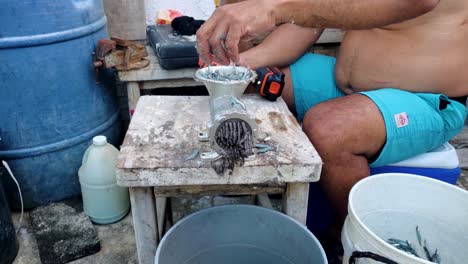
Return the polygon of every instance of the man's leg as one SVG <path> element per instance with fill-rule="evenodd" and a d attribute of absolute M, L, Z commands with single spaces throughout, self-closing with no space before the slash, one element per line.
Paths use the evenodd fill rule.
<path fill-rule="evenodd" d="M 284 68 L 280 70 L 285 74 L 285 83 L 282 94 L 282 97 L 289 109 L 292 113 L 296 114 L 296 111 L 294 99 L 294 91 L 291 76 L 291 71 L 289 67 Z"/>
<path fill-rule="evenodd" d="M 428 151 L 437 147 L 454 137 L 463 127 L 467 112 L 465 105 L 449 99 L 445 95 L 422 93 L 412 93 L 396 89 L 385 88 L 342 97 L 325 101 L 310 108 L 305 115 L 303 125 L 304 130 L 322 158 L 324 163 L 320 183 L 333 207 L 337 213 L 338 227 L 340 227 L 347 213 L 347 200 L 350 189 L 359 180 L 369 175 L 369 166 L 382 166 L 400 161 Z"/>
<path fill-rule="evenodd" d="M 346 210 L 347 200 L 347 194 L 354 182 L 350 176 L 359 179 L 368 175 L 369 170 L 366 158 L 355 154 L 351 151 L 343 152 L 338 143 L 343 140 L 338 131 L 338 127 L 333 127 L 333 122 L 339 122 L 338 118 L 347 119 L 343 122 L 347 123 L 349 118 L 343 116 L 345 112 L 337 111 L 339 115 L 332 114 L 328 108 L 333 108 L 333 102 L 344 96 L 336 86 L 334 79 L 334 70 L 335 58 L 312 54 L 307 54 L 288 68 L 281 69 L 285 74 L 285 86 L 283 90 L 282 97 L 292 112 L 294 112 L 299 121 L 303 123 L 305 131 L 311 139 L 318 139 L 324 137 L 324 141 L 317 140 L 321 143 L 314 144 L 324 161 L 323 172 L 319 184 L 324 183 L 322 187 L 340 185 L 338 189 L 327 188 L 323 191 L 334 193 L 331 197 L 333 206 L 343 206 Z M 335 221 L 337 227 L 327 231 L 323 223 L 319 220 L 309 219 L 311 225 L 315 225 L 314 221 L 318 221 L 319 226 L 310 226 L 309 228 L 316 231 L 315 235 L 319 238 L 329 258 L 330 263 L 337 261 L 336 256 L 343 255 L 342 250 L 338 243 L 342 217 Z M 313 212 L 328 213 L 321 209 L 322 205 L 313 204 L 318 201 L 309 201 Z M 328 115 L 332 115 L 337 119 L 330 119 L 329 123 L 322 125 L 321 117 L 325 119 Z M 323 217 L 327 219 L 329 215 L 316 215 L 312 217 Z M 357 97 L 360 102 L 369 103 L 365 99 Z M 334 176 L 325 181 L 328 173 Z M 338 147 L 329 150 L 326 145 Z M 312 130 L 312 126 L 316 126 L 318 133 Z M 339 156 L 342 161 L 335 159 L 333 155 Z M 349 149 L 353 149 L 353 146 L 345 146 Z M 322 196 L 317 193 L 313 196 Z M 353 167 L 351 172 L 349 164 Z M 339 172 L 345 170 L 345 174 Z M 324 130 L 318 131 L 321 127 Z M 312 133 L 317 136 L 312 137 Z"/>
<path fill-rule="evenodd" d="M 385 144 L 386 132 L 384 120 L 379 110 L 372 100 L 362 94 L 354 94 L 348 96 L 337 98 L 319 104 L 311 108 L 304 117 L 303 126 L 305 132 L 323 160 L 322 176 L 319 182 L 336 213 L 338 226 L 342 225 L 347 214 L 348 194 L 354 184 L 358 181 L 369 175 L 369 167 L 368 160 L 374 157 Z"/>
<path fill-rule="evenodd" d="M 303 122 L 303 126 L 306 133 L 311 139 L 311 132 L 316 133 L 310 127 L 323 116 L 325 119 L 328 106 L 335 107 L 329 103 L 346 97 L 336 86 L 334 78 L 334 68 L 335 58 L 314 54 L 307 54 L 289 67 L 281 69 L 285 74 L 285 86 L 283 90 L 282 97 L 291 111 L 295 113 L 299 122 Z M 337 127 L 333 127 L 334 120 L 330 118 L 328 123 L 320 124 L 315 127 L 317 131 L 321 128 L 325 128 L 321 132 L 326 138 L 318 143 L 313 142 L 320 155 L 324 161 L 324 167 L 320 183 L 324 181 L 326 168 L 329 165 L 334 167 L 333 162 L 328 161 L 328 150 L 322 147 L 322 145 L 336 144 L 339 146 L 338 140 L 342 140 Z M 358 156 L 351 156 L 361 161 L 356 161 L 350 166 L 357 166 L 355 170 L 360 171 L 366 169 L 362 174 L 362 178 L 369 174 L 367 160 Z M 347 119 L 343 122 L 348 122 L 349 116 L 343 112 L 337 111 L 338 115 L 333 114 L 334 118 L 338 118 Z M 313 118 L 312 112 L 311 108 L 324 113 L 319 113 Z M 362 101 L 372 104 L 372 102 L 366 98 L 358 98 Z M 347 198 L 345 197 L 341 204 L 345 204 L 346 209 Z M 336 147 L 337 151 L 341 154 L 342 148 Z M 380 111 L 373 105 L 377 114 Z M 348 129 L 355 127 L 354 125 L 349 125 Z M 339 105 L 337 109 L 344 107 L 344 105 Z M 334 201 L 340 201 L 337 197 Z M 308 110 L 311 114 L 306 114 Z M 346 165 L 351 164 L 346 161 Z M 333 201 L 332 206 L 336 206 Z M 323 148 L 325 152 L 321 153 Z M 385 133 L 383 137 L 385 141 Z M 344 155 L 343 159 L 347 159 Z M 332 181 L 337 181 L 337 178 Z M 346 197 L 346 194 L 341 195 Z"/>
<path fill-rule="evenodd" d="M 334 70 L 335 58 L 308 53 L 301 58 L 289 67 L 286 67 L 281 69 L 285 75 L 285 85 L 282 93 L 282 97 L 288 107 L 296 116 L 299 122 L 306 122 L 303 118 L 308 110 L 312 107 L 325 101 L 339 97 L 343 95 L 336 86 L 334 80 Z"/>

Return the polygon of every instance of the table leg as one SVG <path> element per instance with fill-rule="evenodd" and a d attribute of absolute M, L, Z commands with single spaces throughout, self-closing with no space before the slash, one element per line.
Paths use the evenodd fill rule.
<path fill-rule="evenodd" d="M 260 205 L 261 206 L 269 209 L 273 209 L 271 202 L 267 193 L 262 193 L 264 194 L 258 194 L 257 196 L 258 202 Z"/>
<path fill-rule="evenodd" d="M 301 223 L 305 225 L 307 216 L 308 203 L 309 183 L 288 183 L 286 192 L 283 197 L 284 207 L 284 212 L 288 215 L 296 219 Z"/>
<path fill-rule="evenodd" d="M 161 239 L 164 234 L 165 223 L 166 217 L 166 212 L 167 198 L 165 197 L 157 197 L 156 200 L 157 219 L 158 231 L 158 236 L 159 240 Z"/>
<path fill-rule="evenodd" d="M 139 83 L 137 82 L 128 82 L 127 85 L 127 91 L 129 108 L 130 118 L 131 118 L 135 110 L 138 100 L 140 96 L 140 92 Z"/>
<path fill-rule="evenodd" d="M 156 215 L 156 209 L 155 200 L 152 188 L 131 187 L 129 190 L 132 209 L 133 221 L 138 259 L 139 264 L 147 264 L 154 263 L 154 258 L 158 242 Z"/>

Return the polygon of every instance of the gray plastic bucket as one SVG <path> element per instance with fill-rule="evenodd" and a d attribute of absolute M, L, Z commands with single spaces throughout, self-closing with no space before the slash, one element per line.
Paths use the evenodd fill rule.
<path fill-rule="evenodd" d="M 315 237 L 306 227 L 290 217 L 284 214 L 257 206 L 243 205 L 226 205 L 214 207 L 197 212 L 183 219 L 173 226 L 160 242 L 155 258 L 155 264 L 240 264 L 312 264 L 328 264 L 323 248 Z"/>

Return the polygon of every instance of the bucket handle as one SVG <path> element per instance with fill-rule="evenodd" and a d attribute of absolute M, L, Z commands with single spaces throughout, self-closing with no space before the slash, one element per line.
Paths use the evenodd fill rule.
<path fill-rule="evenodd" d="M 349 260 L 349 264 L 354 264 L 356 263 L 356 259 L 361 258 L 369 258 L 373 260 L 381 262 L 387 264 L 398 264 L 398 263 L 389 259 L 385 257 L 371 252 L 359 251 L 354 251 L 351 256 Z"/>

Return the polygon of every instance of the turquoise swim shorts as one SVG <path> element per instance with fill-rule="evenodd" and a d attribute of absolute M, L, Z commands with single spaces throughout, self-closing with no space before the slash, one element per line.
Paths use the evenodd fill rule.
<path fill-rule="evenodd" d="M 376 167 L 391 164 L 431 150 L 438 147 L 452 138 L 462 130 L 467 113 L 466 105 L 453 100 L 442 94 L 420 93 L 413 93 L 393 88 L 384 88 L 372 91 L 360 92 L 374 102 L 380 110 L 386 125 L 386 142 L 378 157 L 369 166 Z M 334 76 L 335 58 L 316 54 L 308 53 L 302 57 L 290 66 L 291 76 L 294 89 L 295 104 L 298 120 L 301 121 L 308 110 L 316 104 L 338 97 L 345 96 L 336 85 Z"/>

